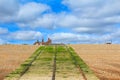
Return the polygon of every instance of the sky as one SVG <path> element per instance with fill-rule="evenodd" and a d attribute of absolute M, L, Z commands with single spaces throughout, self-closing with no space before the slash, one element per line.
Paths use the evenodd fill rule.
<path fill-rule="evenodd" d="M 46 41 L 48 37 L 52 39 L 53 43 L 64 43 L 69 44 L 67 43 L 76 44 L 102 44 L 111 41 L 115 44 L 119 44 L 120 42 L 120 9 L 119 4 L 120 6 L 120 0 L 0 0 L 0 44 L 33 44 L 36 40 L 40 40 L 40 42 L 43 37 Z"/>

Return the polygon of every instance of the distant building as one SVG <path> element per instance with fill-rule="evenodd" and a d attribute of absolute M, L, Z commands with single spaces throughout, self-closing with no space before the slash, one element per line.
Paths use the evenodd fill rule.
<path fill-rule="evenodd" d="M 48 39 L 45 43 L 43 38 L 42 41 L 41 43 L 38 39 L 34 44 L 35 45 L 48 45 L 52 44 L 52 41 L 49 37 Z"/>
<path fill-rule="evenodd" d="M 113 44 L 111 43 L 107 42 L 109 43 L 105 43 L 108 44 Z"/>
<path fill-rule="evenodd" d="M 112 44 L 112 39 L 111 41 L 107 41 L 106 44 Z"/>

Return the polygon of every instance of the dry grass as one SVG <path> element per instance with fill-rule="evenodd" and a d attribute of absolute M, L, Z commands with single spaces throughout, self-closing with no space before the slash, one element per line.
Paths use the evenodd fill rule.
<path fill-rule="evenodd" d="M 106 45 L 71 45 L 79 55 L 90 67 L 100 79 L 101 80 L 120 80 L 120 45 L 108 45 L 104 44 Z"/>
<path fill-rule="evenodd" d="M 30 56 L 38 47 L 38 46 L 24 45 L 0 45 L 0 80 L 4 80 L 2 79 L 12 71 L 16 69 L 18 66 L 19 68 L 19 65 L 29 57 L 30 57 Z"/>

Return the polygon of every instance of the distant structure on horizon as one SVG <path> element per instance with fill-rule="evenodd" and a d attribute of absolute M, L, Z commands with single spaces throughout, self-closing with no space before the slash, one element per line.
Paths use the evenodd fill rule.
<path fill-rule="evenodd" d="M 111 41 L 107 41 L 106 44 L 112 44 L 112 39 Z"/>
<path fill-rule="evenodd" d="M 52 41 L 49 37 L 47 41 L 48 42 L 44 42 L 44 40 L 43 38 L 41 43 L 38 39 L 34 44 L 35 45 L 48 45 L 52 44 Z"/>

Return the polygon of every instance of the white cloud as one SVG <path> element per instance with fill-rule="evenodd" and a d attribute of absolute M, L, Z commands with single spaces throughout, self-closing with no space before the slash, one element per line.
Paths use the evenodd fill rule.
<path fill-rule="evenodd" d="M 71 11 L 67 12 L 68 11 L 64 12 L 58 13 L 55 14 L 50 7 L 50 6 L 40 3 L 34 2 L 26 2 L 23 4 L 20 3 L 16 0 L 1 0 L 0 3 L 0 22 L 10 22 L 15 23 L 21 28 L 29 28 L 29 30 L 37 28 L 38 29 L 42 28 L 47 29 L 52 29 L 60 27 L 64 28 L 64 27 L 69 29 L 71 33 L 66 33 L 60 32 L 62 33 L 56 33 L 49 36 L 55 41 L 61 42 L 59 41 L 68 42 L 92 42 L 99 41 L 104 42 L 104 40 L 118 39 L 118 41 L 120 36 L 119 33 L 120 27 L 118 27 L 120 24 L 120 8 L 119 6 L 120 0 L 75 0 L 63 0 L 63 2 L 62 3 L 67 6 L 68 6 Z M 16 31 L 18 32 L 10 33 L 9 38 L 17 40 L 32 40 L 37 38 L 41 36 L 42 35 L 40 32 L 30 31 Z M 3 34 L 8 32 L 7 30 L 0 28 L 0 34 Z M 100 35 L 102 38 L 102 39 L 99 37 Z M 117 28 L 116 26 L 117 24 Z"/>
<path fill-rule="evenodd" d="M 120 37 L 120 30 L 118 30 L 115 32 L 110 34 L 98 35 L 94 35 L 88 34 L 90 35 L 86 34 L 82 34 L 70 33 L 62 33 L 64 32 L 60 33 L 55 33 L 48 36 L 54 41 L 52 42 L 59 43 L 103 43 L 103 44 L 109 41 L 113 41 L 113 43 L 119 43 Z"/>
<path fill-rule="evenodd" d="M 111 26 L 97 27 L 78 27 L 73 29 L 73 31 L 80 33 L 93 34 L 97 34 L 95 35 L 102 34 L 102 35 L 105 34 L 112 33 L 116 31 L 116 30 L 120 28 L 116 28 L 116 27 L 111 25 Z"/>
<path fill-rule="evenodd" d="M 61 32 L 63 33 L 55 33 L 51 35 L 49 35 L 50 37 L 53 41 L 54 42 L 62 43 L 60 42 L 65 43 L 72 43 L 70 42 L 78 43 L 87 42 L 91 42 L 91 37 L 87 35 L 79 34 L 69 33 L 65 33 Z M 93 40 L 93 39 L 92 38 L 92 40 Z"/>
<path fill-rule="evenodd" d="M 104 19 L 105 21 L 106 22 L 115 24 L 120 23 L 120 15 L 118 16 L 116 16 L 108 17 Z"/>
<path fill-rule="evenodd" d="M 102 4 L 100 3 L 104 1 L 102 0 L 76 0 L 78 1 L 70 0 L 63 0 L 63 2 L 62 3 L 66 5 L 75 11 L 81 10 L 83 8 L 90 8 L 97 5 L 98 6 L 100 4 Z"/>
<path fill-rule="evenodd" d="M 33 31 L 19 31 L 11 33 L 8 35 L 8 39 L 21 40 L 25 40 L 23 41 L 27 40 L 25 41 L 29 40 L 27 41 L 32 40 L 40 39 L 42 37 L 42 33 L 41 32 Z"/>
<path fill-rule="evenodd" d="M 8 33 L 8 29 L 0 27 L 0 34 L 4 34 Z"/>
<path fill-rule="evenodd" d="M 111 16 L 115 16 L 120 14 L 120 7 L 119 6 L 120 0 L 105 0 L 105 4 L 101 7 L 101 9 L 97 11 L 96 15 L 99 16 L 104 16 L 102 17 L 109 16 L 107 17 Z"/>
<path fill-rule="evenodd" d="M 37 20 L 37 16 L 38 18 L 43 12 L 51 10 L 50 9 L 50 7 L 44 4 L 32 2 L 29 2 L 29 3 L 22 5 L 21 6 L 19 11 L 17 17 L 18 22 L 23 22 L 23 23 L 35 20 L 36 18 Z"/>
<path fill-rule="evenodd" d="M 0 40 L 0 45 L 5 43 L 5 41 L 1 39 Z"/>
<path fill-rule="evenodd" d="M 18 0 L 0 0 L 0 22 L 7 22 L 11 20 L 13 15 L 16 15 L 19 9 L 19 5 Z"/>
<path fill-rule="evenodd" d="M 51 11 L 50 7 L 47 5 L 40 3 L 33 2 L 29 2 L 25 4 L 22 4 L 17 1 L 19 0 L 8 0 L 10 1 L 6 0 L 1 0 L 0 3 L 0 22 L 7 23 L 5 22 L 9 22 L 22 23 L 20 24 L 26 23 L 24 24 L 31 22 L 35 20 L 39 17 L 42 16 L 42 15 L 45 11 L 46 13 L 50 11 Z"/>
<path fill-rule="evenodd" d="M 119 40 L 120 38 L 120 29 L 117 30 L 113 33 L 105 35 L 104 37 L 107 37 L 107 39 L 114 39 L 112 40 L 116 39 Z"/>
<path fill-rule="evenodd" d="M 76 0 L 78 1 L 70 0 L 63 0 L 63 4 L 67 5 L 72 11 L 78 13 L 78 15 L 82 16 L 83 17 L 100 17 L 104 16 L 102 17 L 109 16 L 119 15 L 120 11 L 120 7 L 118 7 L 120 2 L 120 0 Z"/>
<path fill-rule="evenodd" d="M 62 13 L 58 15 L 56 25 L 63 27 L 75 27 L 80 24 L 79 21 L 79 19 L 74 15 L 63 13 Z"/>
<path fill-rule="evenodd" d="M 60 16 L 58 16 L 58 20 L 56 24 L 60 25 L 58 26 L 69 27 L 79 27 L 83 26 L 88 27 L 94 27 L 95 26 L 96 27 L 101 26 L 106 24 L 110 24 L 109 23 L 105 23 L 103 20 L 99 19 L 83 18 L 82 18 L 73 14 L 60 14 Z"/>
<path fill-rule="evenodd" d="M 42 28 L 40 27 L 48 29 L 53 29 L 55 24 L 56 19 L 56 15 L 50 14 L 46 14 L 44 15 L 43 15 L 37 18 L 36 20 L 28 22 L 29 23 L 19 23 L 18 25 L 22 27 L 27 27 L 28 26 L 33 29 L 36 28 Z"/>
<path fill-rule="evenodd" d="M 116 27 L 115 26 L 119 24 L 120 24 L 120 16 L 119 18 L 120 11 L 120 7 L 118 7 L 120 2 L 120 0 L 76 0 L 78 1 L 72 0 L 63 0 L 63 2 L 62 3 L 67 6 L 71 9 L 71 14 L 70 11 L 68 15 L 67 13 L 58 21 L 60 22 L 59 25 L 62 26 L 66 27 L 70 27 L 73 31 L 82 33 L 86 33 L 90 34 L 93 33 L 97 35 L 97 34 L 102 33 L 102 35 L 106 34 L 107 33 L 112 33 L 116 30 L 120 28 Z M 63 21 L 60 21 L 61 20 Z"/>
<path fill-rule="evenodd" d="M 90 34 L 89 33 L 99 34 L 103 33 L 101 34 L 105 33 L 112 32 L 116 29 L 116 30 L 119 29 L 114 26 L 116 25 L 114 24 L 119 23 L 119 18 L 118 18 L 115 20 L 116 17 L 109 17 L 100 19 L 94 18 L 82 18 L 79 16 L 72 14 L 62 13 L 60 14 L 59 14 L 56 20 L 55 26 L 56 25 L 61 27 L 65 27 L 70 29 L 74 31 L 75 32 L 86 33 Z"/>
<path fill-rule="evenodd" d="M 18 0 L 0 0 L 0 16 L 5 15 L 12 15 L 17 11 L 19 7 Z"/>

